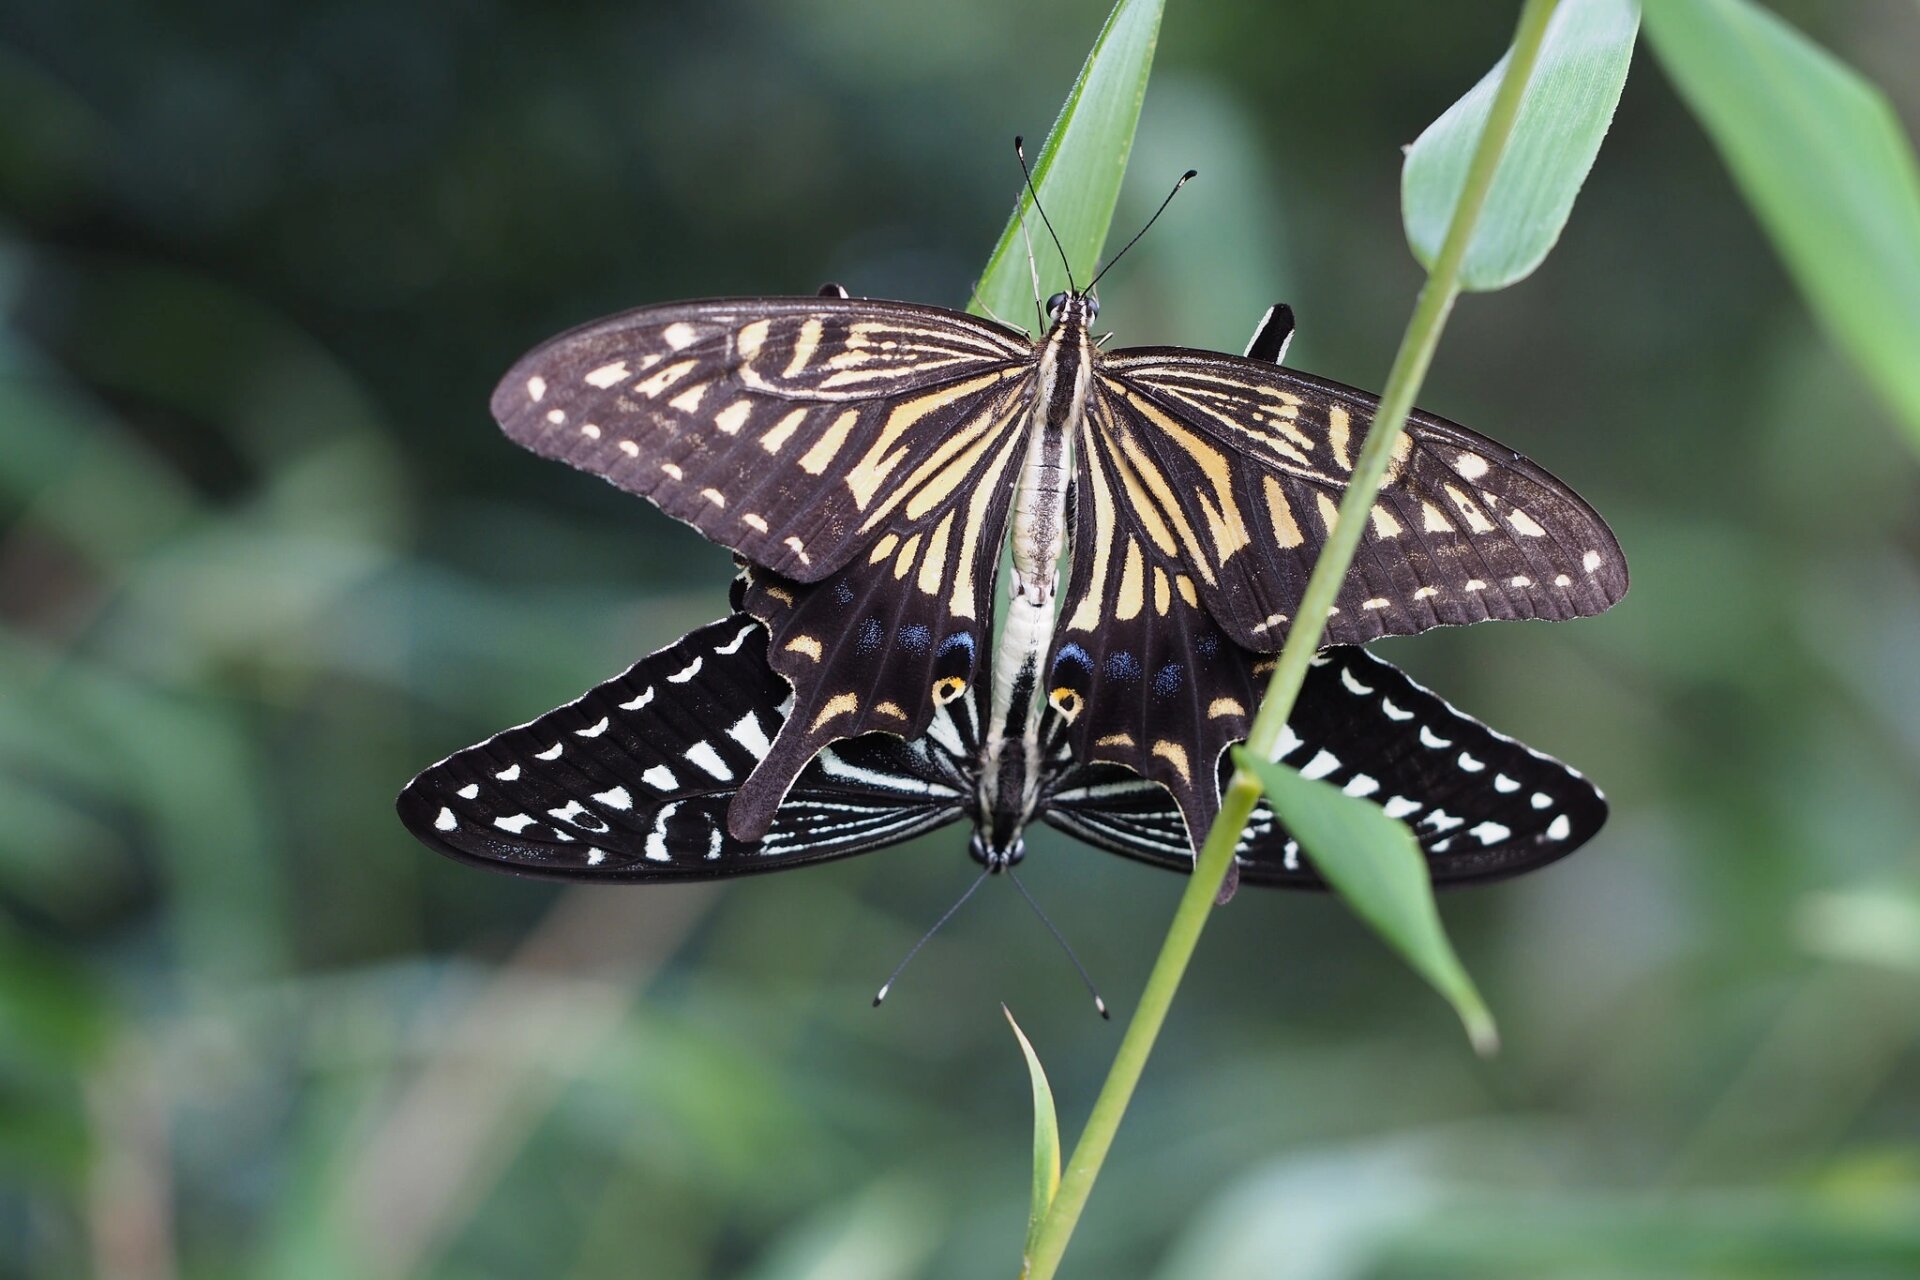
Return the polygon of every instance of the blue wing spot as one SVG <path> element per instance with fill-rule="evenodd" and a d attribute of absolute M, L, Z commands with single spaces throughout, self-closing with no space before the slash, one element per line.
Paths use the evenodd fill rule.
<path fill-rule="evenodd" d="M 877 618 L 869 618 L 861 624 L 856 634 L 854 646 L 855 651 L 863 654 L 872 652 L 879 647 L 884 634 L 884 629 Z"/>
<path fill-rule="evenodd" d="M 1143 670 L 1137 659 L 1129 651 L 1117 650 L 1107 656 L 1105 665 L 1107 677 L 1115 680 L 1130 681 L 1140 679 Z"/>
<path fill-rule="evenodd" d="M 1212 659 L 1219 651 L 1219 636 L 1214 631 L 1205 631 L 1195 637 L 1195 648 L 1201 657 Z"/>
<path fill-rule="evenodd" d="M 1084 648 L 1076 643 L 1068 642 L 1061 647 L 1055 659 L 1054 669 L 1057 674 L 1063 664 L 1070 663 L 1080 668 L 1084 674 L 1091 675 L 1094 669 L 1093 660 Z"/>
<path fill-rule="evenodd" d="M 924 653 L 931 645 L 931 632 L 927 626 L 920 624 L 912 624 L 901 629 L 898 638 L 899 644 L 912 653 Z"/>
<path fill-rule="evenodd" d="M 835 601 L 839 604 L 844 606 L 852 603 L 855 598 L 855 593 L 851 585 L 844 579 L 839 579 L 834 585 L 833 592 Z"/>
<path fill-rule="evenodd" d="M 1160 697 L 1169 697 L 1178 692 L 1183 682 L 1184 668 L 1179 663 L 1167 663 L 1161 667 L 1154 677 L 1153 684 L 1154 693 Z"/>
<path fill-rule="evenodd" d="M 941 643 L 936 656 L 943 657 L 958 649 L 964 649 L 970 661 L 974 653 L 974 641 L 970 633 L 958 632 L 949 635 Z"/>

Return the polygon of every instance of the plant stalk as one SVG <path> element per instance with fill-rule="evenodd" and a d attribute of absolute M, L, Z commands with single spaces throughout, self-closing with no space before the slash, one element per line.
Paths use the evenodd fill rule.
<path fill-rule="evenodd" d="M 1525 0 L 1510 55 L 1434 268 L 1421 290 L 1328 541 L 1322 549 L 1247 740 L 1249 750 L 1269 757 L 1291 712 L 1357 548 L 1386 469 L 1459 292 L 1459 272 L 1511 130 L 1557 0 Z M 1052 1280 L 1109 1150 L 1228 871 L 1240 837 L 1262 792 L 1257 780 L 1243 769 L 1234 771 L 1134 1013 L 1024 1267 L 1022 1280 Z"/>

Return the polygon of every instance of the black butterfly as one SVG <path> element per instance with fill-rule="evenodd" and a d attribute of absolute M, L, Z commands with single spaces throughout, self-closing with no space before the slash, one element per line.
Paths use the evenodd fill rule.
<path fill-rule="evenodd" d="M 1167 347 L 1101 352 L 1088 330 L 1099 304 L 1085 292 L 1055 295 L 1044 339 L 941 308 L 848 298 L 832 286 L 818 297 L 693 302 L 641 309 L 571 331 L 525 356 L 494 393 L 493 412 L 513 439 L 642 494 L 739 554 L 741 616 L 701 631 L 571 705 L 426 770 L 400 798 L 408 827 L 437 848 L 511 869 L 632 878 L 721 875 L 868 849 L 965 815 L 974 822 L 973 855 L 992 869 L 1015 862 L 1036 816 L 1130 856 L 1185 866 L 1219 804 L 1222 752 L 1246 734 L 1269 653 L 1279 648 L 1377 402 L 1362 392 L 1276 366 L 1292 324 L 1285 307 L 1269 314 L 1244 359 Z M 1491 618 L 1567 618 L 1601 612 L 1625 593 L 1625 561 L 1603 521 L 1564 485 L 1518 454 L 1449 422 L 1413 414 L 1325 634 L 1333 646 Z M 1518 871 L 1570 850 L 1597 830 L 1605 805 L 1579 775 L 1477 725 L 1357 649 L 1324 656 L 1293 717 L 1302 766 L 1413 820 L 1443 879 Z M 1311 881 L 1268 814 L 1242 842 L 1246 879 Z M 991 592 L 1009 539 L 1014 569 L 997 643 Z M 1061 561 L 1069 565 L 1064 601 L 1054 600 Z"/>

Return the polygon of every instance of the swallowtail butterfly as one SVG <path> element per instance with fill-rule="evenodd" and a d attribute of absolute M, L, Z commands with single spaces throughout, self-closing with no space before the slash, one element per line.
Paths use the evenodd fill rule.
<path fill-rule="evenodd" d="M 1377 404 L 1365 392 L 1280 367 L 1292 313 L 1275 307 L 1242 358 L 1177 348 L 1100 349 L 1091 293 L 1056 294 L 1043 338 L 939 307 L 851 298 L 832 285 L 813 297 L 697 301 L 642 308 L 564 333 L 523 357 L 494 392 L 493 412 L 511 439 L 644 496 L 737 554 L 734 616 L 695 632 L 570 704 L 428 768 L 400 796 L 400 816 L 421 840 L 459 858 L 522 873 L 601 879 L 695 879 L 784 867 L 876 848 L 964 817 L 973 823 L 972 855 L 991 870 L 1018 862 L 1035 818 L 1125 855 L 1184 869 L 1219 806 L 1225 747 L 1243 738 Z M 1409 419 L 1279 757 L 1377 803 L 1415 828 L 1440 882 L 1512 874 L 1568 853 L 1599 829 L 1605 802 L 1578 773 L 1473 721 L 1356 646 L 1374 638 L 1490 619 L 1565 619 L 1602 612 L 1626 591 L 1626 563 L 1605 522 L 1570 489 L 1517 452 L 1418 410 Z M 1264 806 L 1240 845 L 1240 877 L 1252 883 L 1315 883 Z M 994 590 L 1009 541 L 1012 570 L 996 640 Z"/>

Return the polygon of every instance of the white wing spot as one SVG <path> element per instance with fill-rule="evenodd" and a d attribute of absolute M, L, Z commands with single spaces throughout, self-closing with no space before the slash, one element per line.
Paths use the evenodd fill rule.
<path fill-rule="evenodd" d="M 1527 588 L 1533 585 L 1531 577 L 1523 575 L 1516 575 L 1510 579 L 1510 585 L 1515 588 Z"/>
<path fill-rule="evenodd" d="M 521 772 L 521 766 L 516 763 L 498 772 L 494 775 L 497 779 L 510 782 L 518 779 Z"/>
<path fill-rule="evenodd" d="M 619 709 L 627 711 L 637 711 L 645 707 L 653 700 L 655 689 L 650 685 L 648 688 L 628 702 L 619 704 Z"/>
<path fill-rule="evenodd" d="M 1568 838 L 1571 833 L 1571 824 L 1567 815 L 1559 814 L 1549 825 L 1546 833 L 1549 838 L 1556 841 L 1562 841 Z"/>
<path fill-rule="evenodd" d="M 1452 739 L 1442 738 L 1435 734 L 1429 726 L 1422 725 L 1419 732 L 1419 740 L 1425 746 L 1432 749 L 1440 749 L 1452 745 Z"/>
<path fill-rule="evenodd" d="M 1488 472 L 1488 463 L 1483 457 L 1469 453 L 1461 453 L 1456 456 L 1452 464 L 1455 471 L 1464 478 L 1470 481 L 1477 481 Z"/>
<path fill-rule="evenodd" d="M 742 523 L 760 533 L 764 534 L 768 532 L 769 526 L 766 520 L 758 514 L 749 512 L 742 515 Z"/>
<path fill-rule="evenodd" d="M 458 825 L 457 819 L 450 808 L 442 807 L 434 822 L 436 829 L 443 831 L 453 831 Z"/>
<path fill-rule="evenodd" d="M 715 648 L 715 654 L 730 655 L 738 651 L 748 636 L 752 634 L 756 628 L 752 623 L 741 629 L 730 641 Z"/>
<path fill-rule="evenodd" d="M 1583 558 L 1582 564 L 1585 571 L 1591 574 L 1599 568 L 1602 562 L 1602 558 L 1598 550 L 1588 550 Z"/>
<path fill-rule="evenodd" d="M 600 427 L 592 423 L 587 423 L 582 425 L 580 429 L 581 434 L 590 439 L 596 440 L 600 438 L 602 433 Z"/>
<path fill-rule="evenodd" d="M 633 807 L 631 795 L 624 786 L 617 786 L 609 790 L 594 794 L 592 798 L 599 803 L 618 810 L 628 810 Z"/>
<path fill-rule="evenodd" d="M 1394 819 L 1404 819 L 1424 808 L 1421 802 L 1405 797 L 1395 796 L 1384 803 L 1383 809 L 1387 816 Z"/>
<path fill-rule="evenodd" d="M 556 742 L 553 746 L 546 750 L 535 754 L 534 758 L 548 761 L 558 759 L 562 755 L 564 748 L 562 743 Z"/>
<path fill-rule="evenodd" d="M 587 738 L 597 737 L 604 733 L 608 727 L 610 722 L 608 717 L 603 716 L 597 723 L 587 728 L 575 730 L 575 735 Z"/>
<path fill-rule="evenodd" d="M 684 471 L 677 465 L 670 462 L 663 462 L 660 466 L 661 471 L 675 481 L 681 481 L 684 477 Z"/>
<path fill-rule="evenodd" d="M 1292 729 L 1290 725 L 1283 725 L 1272 759 L 1277 762 L 1283 760 L 1303 745 L 1302 741 Z"/>
<path fill-rule="evenodd" d="M 675 351 L 681 350 L 693 343 L 698 335 L 697 330 L 690 324 L 683 322 L 676 322 L 665 329 L 662 333 L 663 340 Z"/>
<path fill-rule="evenodd" d="M 629 368 L 627 362 L 623 360 L 604 365 L 585 374 L 583 380 L 588 384 L 598 389 L 605 390 L 629 377 Z"/>
<path fill-rule="evenodd" d="M 1430 598 L 1438 594 L 1438 589 L 1432 586 L 1422 586 L 1415 591 L 1412 598 L 1416 600 Z"/>
<path fill-rule="evenodd" d="M 1329 751 L 1321 749 L 1310 762 L 1299 770 L 1302 777 L 1310 779 L 1320 779 L 1338 770 L 1341 766 L 1340 760 Z"/>
<path fill-rule="evenodd" d="M 565 422 L 567 416 L 564 410 L 556 408 L 548 412 L 546 416 L 548 422 L 554 425 L 560 425 Z"/>
<path fill-rule="evenodd" d="M 703 659 L 696 655 L 691 663 L 680 671 L 668 676 L 668 682 L 686 684 L 700 671 Z"/>
<path fill-rule="evenodd" d="M 1532 537 L 1541 537 L 1545 535 L 1545 529 L 1523 511 L 1516 508 L 1507 513 L 1506 518 L 1515 530 L 1523 536 Z"/>
<path fill-rule="evenodd" d="M 1362 608 L 1369 611 L 1387 608 L 1392 603 L 1388 598 L 1376 597 L 1363 602 Z"/>
<path fill-rule="evenodd" d="M 714 505 L 724 509 L 725 505 L 725 498 L 717 489 L 707 488 L 701 491 L 701 496 Z"/>
<path fill-rule="evenodd" d="M 1463 589 L 1468 592 L 1478 592 L 1486 589 L 1487 584 L 1482 580 L 1476 578 L 1468 580 Z"/>
<path fill-rule="evenodd" d="M 513 834 L 519 834 L 527 827 L 533 825 L 536 821 L 533 817 L 524 813 L 494 818 L 494 826 Z"/>
<path fill-rule="evenodd" d="M 1555 577 L 1554 582 L 1554 586 L 1563 588 L 1567 587 L 1571 584 L 1571 580 L 1569 576 L 1565 574 L 1560 574 Z"/>
<path fill-rule="evenodd" d="M 792 550 L 803 566 L 807 566 L 811 564 L 810 558 L 806 552 L 802 540 L 795 535 L 784 540 L 784 545 Z"/>
<path fill-rule="evenodd" d="M 596 847 L 589 847 L 586 851 L 586 861 L 588 866 L 598 866 L 607 859 L 606 851 Z"/>
<path fill-rule="evenodd" d="M 1344 794 L 1355 797 L 1364 797 L 1372 795 L 1379 790 L 1379 784 L 1377 780 L 1366 774 L 1357 774 L 1347 783 L 1343 789 Z"/>
<path fill-rule="evenodd" d="M 756 713 L 749 711 L 726 731 L 729 736 L 757 759 L 764 758 L 771 748 L 771 743 L 760 725 Z"/>
<path fill-rule="evenodd" d="M 1483 846 L 1491 846 L 1507 839 L 1512 834 L 1508 827 L 1493 821 L 1485 821 L 1470 830 L 1469 834 L 1475 836 Z"/>
<path fill-rule="evenodd" d="M 1401 709 L 1389 699 L 1383 697 L 1381 704 L 1383 711 L 1389 719 L 1397 722 L 1409 720 L 1414 717 L 1414 712 Z"/>
<path fill-rule="evenodd" d="M 1421 825 L 1429 826 L 1437 832 L 1444 832 L 1452 830 L 1463 825 L 1466 820 L 1462 817 L 1457 817 L 1449 814 L 1442 809 L 1437 809 L 1421 820 Z"/>
<path fill-rule="evenodd" d="M 703 740 L 694 744 L 684 752 L 685 758 L 691 763 L 720 781 L 730 781 L 733 777 L 731 770 L 720 756 L 711 743 Z"/>
<path fill-rule="evenodd" d="M 459 789 L 457 793 L 461 798 L 470 799 L 478 798 L 479 788 L 477 784 L 470 784 Z"/>
<path fill-rule="evenodd" d="M 650 787 L 661 792 L 668 792 L 676 789 L 678 784 L 675 775 L 665 765 L 656 765 L 642 773 L 640 780 Z"/>
<path fill-rule="evenodd" d="M 1465 771 L 1475 773 L 1483 771 L 1486 767 L 1485 762 L 1479 760 L 1464 750 L 1458 757 L 1458 767 Z"/>
<path fill-rule="evenodd" d="M 708 850 L 705 856 L 708 860 L 714 860 L 719 858 L 723 843 L 723 836 L 719 827 L 715 825 L 710 828 Z"/>
<path fill-rule="evenodd" d="M 1505 794 L 1510 794 L 1518 790 L 1521 785 L 1518 781 L 1503 773 L 1498 773 L 1492 781 L 1496 791 Z"/>
<path fill-rule="evenodd" d="M 727 435 L 737 434 L 750 415 L 751 405 L 747 399 L 741 399 L 725 407 L 713 416 L 712 422 L 716 429 Z"/>
<path fill-rule="evenodd" d="M 543 398 L 547 388 L 546 380 L 540 376 L 536 375 L 529 378 L 526 384 L 527 392 L 530 400 L 537 403 Z"/>
<path fill-rule="evenodd" d="M 1537 810 L 1543 810 L 1552 806 L 1552 798 L 1544 792 L 1535 792 L 1530 798 L 1531 806 Z"/>
<path fill-rule="evenodd" d="M 630 457 L 638 457 L 640 453 L 640 448 L 633 440 L 621 440 L 618 446 L 623 453 Z"/>
<path fill-rule="evenodd" d="M 1360 696 L 1365 696 L 1374 692 L 1373 687 L 1362 684 L 1354 675 L 1351 669 L 1342 667 L 1340 674 L 1341 683 L 1350 693 Z"/>

